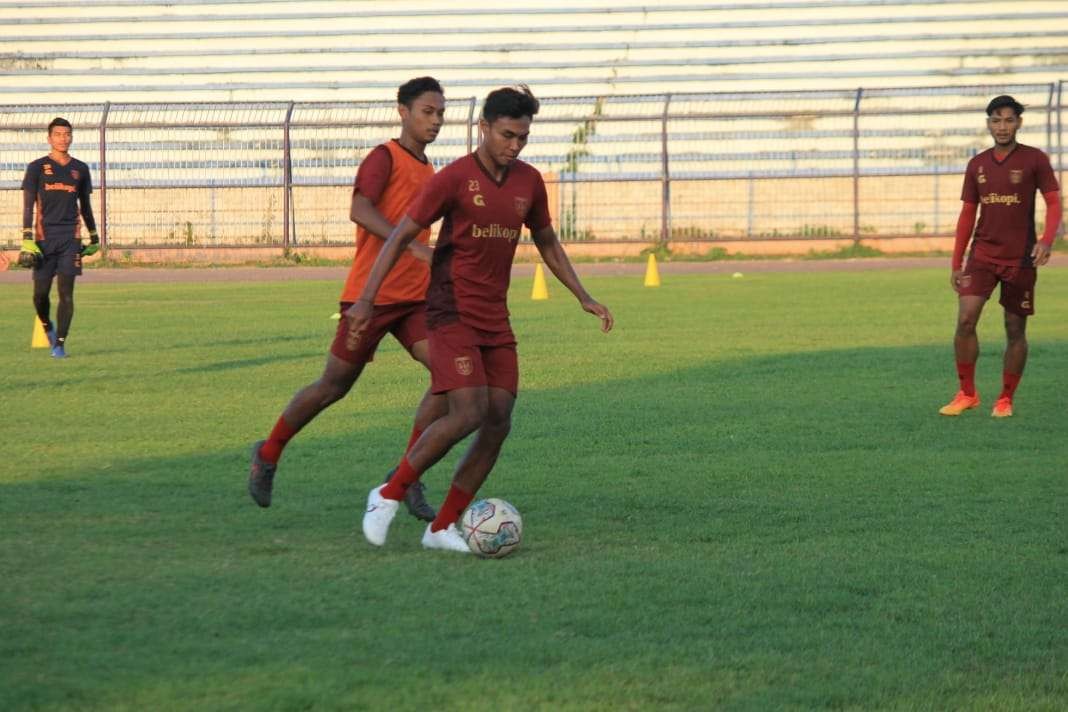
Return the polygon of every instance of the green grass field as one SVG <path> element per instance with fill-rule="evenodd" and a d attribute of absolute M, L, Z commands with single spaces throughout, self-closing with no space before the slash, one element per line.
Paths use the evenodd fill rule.
<path fill-rule="evenodd" d="M 329 410 L 291 442 L 282 461 L 271 510 L 259 510 L 245 494 L 249 443 L 264 436 L 293 392 L 318 376 L 330 336 L 337 283 L 80 284 L 67 361 L 31 350 L 30 285 L 0 285 L 3 456 L 0 467 L 0 710 L 673 710 L 724 709 L 1054 710 L 1068 708 L 1068 447 L 1064 434 L 1068 380 L 1068 272 L 1050 270 L 1040 278 L 1029 369 L 1017 393 L 1017 417 L 995 422 L 988 414 L 1000 384 L 1001 316 L 994 303 L 981 324 L 980 409 L 951 420 L 935 413 L 956 389 L 951 347 L 955 302 L 943 270 L 838 273 L 666 276 L 662 289 L 642 289 L 640 277 L 590 277 L 585 283 L 617 316 L 617 330 L 605 336 L 554 281 L 549 302 L 530 302 L 530 280 L 516 280 L 511 302 L 523 373 L 513 432 L 482 494 L 510 499 L 525 516 L 525 545 L 512 557 L 497 562 L 420 549 L 421 524 L 400 514 L 383 549 L 372 549 L 359 532 L 366 492 L 398 458 L 426 376 L 390 341 L 349 397 Z M 425 476 L 433 503 L 440 502 L 458 451 Z"/>

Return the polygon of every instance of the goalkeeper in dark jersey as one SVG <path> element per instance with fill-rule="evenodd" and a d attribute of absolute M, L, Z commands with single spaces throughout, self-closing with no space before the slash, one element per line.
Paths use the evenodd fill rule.
<path fill-rule="evenodd" d="M 75 278 L 82 273 L 82 257 L 96 253 L 99 249 L 99 240 L 90 202 L 92 184 L 88 166 L 68 153 L 72 140 L 72 126 L 66 119 L 56 118 L 48 126 L 49 154 L 28 164 L 22 185 L 24 203 L 22 229 L 22 242 L 19 261 L 23 266 L 32 267 L 34 284 L 33 298 L 35 309 L 51 344 L 53 358 L 66 358 L 65 345 L 74 310 L 73 294 Z M 55 324 L 50 317 L 50 294 L 53 278 L 58 276 L 58 302 Z M 89 244 L 84 246 L 81 239 L 79 214 L 89 233 Z"/>

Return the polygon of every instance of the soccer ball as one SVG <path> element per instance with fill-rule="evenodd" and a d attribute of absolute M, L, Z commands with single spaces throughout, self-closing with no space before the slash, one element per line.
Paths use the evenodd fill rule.
<path fill-rule="evenodd" d="M 521 542 L 523 526 L 521 516 L 513 506 L 504 500 L 493 498 L 473 502 L 462 517 L 463 536 L 472 552 L 479 556 L 489 558 L 502 558 L 518 548 Z"/>

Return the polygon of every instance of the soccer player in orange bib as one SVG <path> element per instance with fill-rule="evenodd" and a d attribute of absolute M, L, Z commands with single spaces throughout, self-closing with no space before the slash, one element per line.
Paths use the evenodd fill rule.
<path fill-rule="evenodd" d="M 999 283 L 1007 341 L 1003 366 L 1003 387 L 992 409 L 993 418 L 1013 416 L 1013 397 L 1024 370 L 1028 353 L 1026 326 L 1028 316 L 1034 314 L 1036 268 L 1046 264 L 1061 218 L 1059 186 L 1048 158 L 1041 150 L 1017 143 L 1016 138 L 1025 108 L 1011 96 L 998 96 L 987 105 L 987 125 L 996 145 L 970 159 L 965 174 L 962 195 L 963 205 L 958 222 L 951 268 L 951 286 L 959 294 L 959 309 L 954 344 L 960 389 L 951 402 L 940 409 L 941 415 L 956 416 L 981 404 L 975 384 L 975 371 L 979 350 L 976 328 L 983 306 Z M 1036 240 L 1034 211 L 1036 190 L 1042 193 L 1047 207 L 1045 227 L 1041 239 Z M 963 256 L 970 240 L 973 246 L 966 265 L 962 268 Z M 979 210 L 978 226 L 974 221 Z"/>
<path fill-rule="evenodd" d="M 433 177 L 392 234 L 376 260 L 361 295 L 348 312 L 348 327 L 356 336 L 373 327 L 375 301 L 392 268 L 411 240 L 441 217 L 443 221 L 433 259 L 427 302 L 428 337 L 431 357 L 432 391 L 448 397 L 448 414 L 432 423 L 405 455 L 387 483 L 370 491 L 362 528 L 367 539 L 373 545 L 383 545 L 400 501 L 425 471 L 465 437 L 476 432 L 475 438 L 457 467 L 451 487 L 436 518 L 427 526 L 422 538 L 423 547 L 471 553 L 454 525 L 493 468 L 507 434 L 518 387 L 516 340 L 510 326 L 506 299 L 513 259 L 521 231 L 527 226 L 546 265 L 575 296 L 584 310 L 598 317 L 603 331 L 610 331 L 614 320 L 608 309 L 594 300 L 582 286 L 552 227 L 544 182 L 538 170 L 516 158 L 526 144 L 539 104 L 527 87 L 497 89 L 487 96 L 479 123 L 482 138 L 476 151 L 448 165 Z"/>
<path fill-rule="evenodd" d="M 397 267 L 376 292 L 367 326 L 357 338 L 351 335 L 345 319 L 340 320 L 322 376 L 296 393 L 275 424 L 267 439 L 253 445 L 248 487 L 252 499 L 261 507 L 270 507 L 278 462 L 288 442 L 322 411 L 348 393 L 386 334 L 392 334 L 415 360 L 430 368 L 426 331 L 425 297 L 432 251 L 428 246 L 430 229 L 419 230 L 404 253 L 397 255 Z M 397 98 L 401 124 L 401 137 L 375 147 L 360 164 L 352 193 L 350 219 L 357 224 L 355 257 L 340 298 L 340 311 L 344 314 L 362 292 L 369 273 L 385 241 L 410 204 L 434 173 L 424 148 L 436 139 L 444 120 L 445 102 L 441 85 L 430 76 L 410 80 L 399 88 Z M 427 391 L 418 407 L 409 446 L 432 421 L 447 412 L 446 398 Z M 420 487 L 409 489 L 406 504 L 413 515 L 430 522 L 436 514 L 427 503 Z"/>

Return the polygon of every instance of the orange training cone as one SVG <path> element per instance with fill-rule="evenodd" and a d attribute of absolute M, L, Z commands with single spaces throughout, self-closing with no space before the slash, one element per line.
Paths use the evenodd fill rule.
<path fill-rule="evenodd" d="M 538 263 L 535 271 L 533 287 L 531 298 L 533 300 L 547 300 L 549 297 L 546 281 L 542 265 Z"/>
<path fill-rule="evenodd" d="M 31 343 L 31 348 L 49 348 L 50 344 L 42 323 L 35 315 Z"/>
<path fill-rule="evenodd" d="M 659 287 L 661 283 L 656 259 L 654 254 L 650 253 L 648 259 L 644 280 L 644 287 Z"/>

